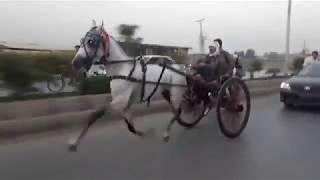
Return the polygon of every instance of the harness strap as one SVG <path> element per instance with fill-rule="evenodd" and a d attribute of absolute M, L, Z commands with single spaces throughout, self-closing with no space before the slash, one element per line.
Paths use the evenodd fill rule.
<path fill-rule="evenodd" d="M 114 76 L 109 77 L 113 80 L 119 79 L 124 80 L 126 80 L 137 83 L 141 83 L 142 81 L 141 79 L 137 79 L 132 77 L 128 78 L 126 77 L 128 76 L 117 75 L 115 76 Z M 168 86 L 184 87 L 188 87 L 184 84 L 178 84 L 166 83 L 160 82 L 159 85 Z M 155 84 L 156 86 L 157 82 L 149 81 L 145 81 L 146 84 Z"/>
<path fill-rule="evenodd" d="M 132 76 L 132 75 L 135 70 L 136 66 L 136 61 L 133 61 L 133 66 L 129 73 L 128 77 L 127 75 L 128 78 Z"/>
<path fill-rule="evenodd" d="M 141 68 L 142 72 L 142 80 L 141 93 L 140 100 L 141 102 L 145 101 L 143 100 L 145 92 L 145 81 L 146 83 L 145 77 L 146 79 L 145 75 L 147 70 L 146 63 L 145 65 L 144 61 L 140 61 Z"/>
<path fill-rule="evenodd" d="M 119 60 L 115 61 L 117 60 L 111 61 L 107 61 L 106 64 L 118 64 L 123 63 L 134 62 L 142 60 L 140 59 L 129 59 L 125 60 Z"/>
<path fill-rule="evenodd" d="M 166 62 L 163 66 L 162 70 L 157 82 L 156 86 L 150 94 L 148 98 L 147 99 L 147 106 L 149 107 L 150 102 L 152 97 L 158 88 L 163 75 L 165 70 L 167 66 Z"/>
<path fill-rule="evenodd" d="M 192 82 L 190 77 L 186 75 L 185 78 L 186 78 L 187 90 L 187 94 L 188 98 L 191 98 L 192 92 L 191 93 L 192 89 L 190 86 L 193 86 Z"/>

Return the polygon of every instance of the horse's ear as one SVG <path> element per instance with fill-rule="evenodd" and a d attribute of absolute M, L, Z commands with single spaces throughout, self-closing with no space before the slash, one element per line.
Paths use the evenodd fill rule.
<path fill-rule="evenodd" d="M 96 27 L 96 22 L 93 18 L 92 23 L 92 27 Z"/>
<path fill-rule="evenodd" d="M 103 19 L 102 22 L 101 27 L 105 26 L 104 25 Z"/>

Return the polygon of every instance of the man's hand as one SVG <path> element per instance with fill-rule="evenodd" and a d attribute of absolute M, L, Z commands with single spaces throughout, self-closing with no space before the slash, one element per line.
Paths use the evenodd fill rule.
<path fill-rule="evenodd" d="M 223 82 L 230 78 L 232 76 L 228 73 L 225 74 L 220 76 L 219 81 L 222 82 Z"/>

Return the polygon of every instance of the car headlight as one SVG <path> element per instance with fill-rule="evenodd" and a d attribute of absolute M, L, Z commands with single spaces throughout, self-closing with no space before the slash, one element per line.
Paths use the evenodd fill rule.
<path fill-rule="evenodd" d="M 285 89 L 290 90 L 290 86 L 289 83 L 285 82 L 282 82 L 280 86 L 281 89 Z"/>

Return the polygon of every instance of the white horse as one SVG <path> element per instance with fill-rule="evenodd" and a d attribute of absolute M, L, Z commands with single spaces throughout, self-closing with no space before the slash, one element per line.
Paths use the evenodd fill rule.
<path fill-rule="evenodd" d="M 166 128 L 163 135 L 163 140 L 168 140 L 171 127 L 179 115 L 179 109 L 187 84 L 185 75 L 173 71 L 158 65 L 150 64 L 146 65 L 145 78 L 146 83 L 144 88 L 142 87 L 143 73 L 143 69 L 139 60 L 130 58 L 127 56 L 115 40 L 104 31 L 103 23 L 99 26 L 93 21 L 92 27 L 81 41 L 81 45 L 72 61 L 73 70 L 77 72 L 84 68 L 88 70 L 94 62 L 105 61 L 106 66 L 107 76 L 114 77 L 110 83 L 111 89 L 112 102 L 105 105 L 91 114 L 86 125 L 78 137 L 77 137 L 70 142 L 70 149 L 75 150 L 91 125 L 104 115 L 106 115 L 112 111 L 121 114 L 127 125 L 130 132 L 139 136 L 144 136 L 145 133 L 136 129 L 132 117 L 132 112 L 131 108 L 133 104 L 140 103 L 142 94 L 144 94 L 146 99 L 155 90 L 153 97 L 163 97 L 169 104 L 173 113 L 173 116 Z M 170 67 L 177 69 L 180 69 L 180 65 L 174 64 Z M 157 81 L 161 83 L 156 90 L 155 88 Z"/>

